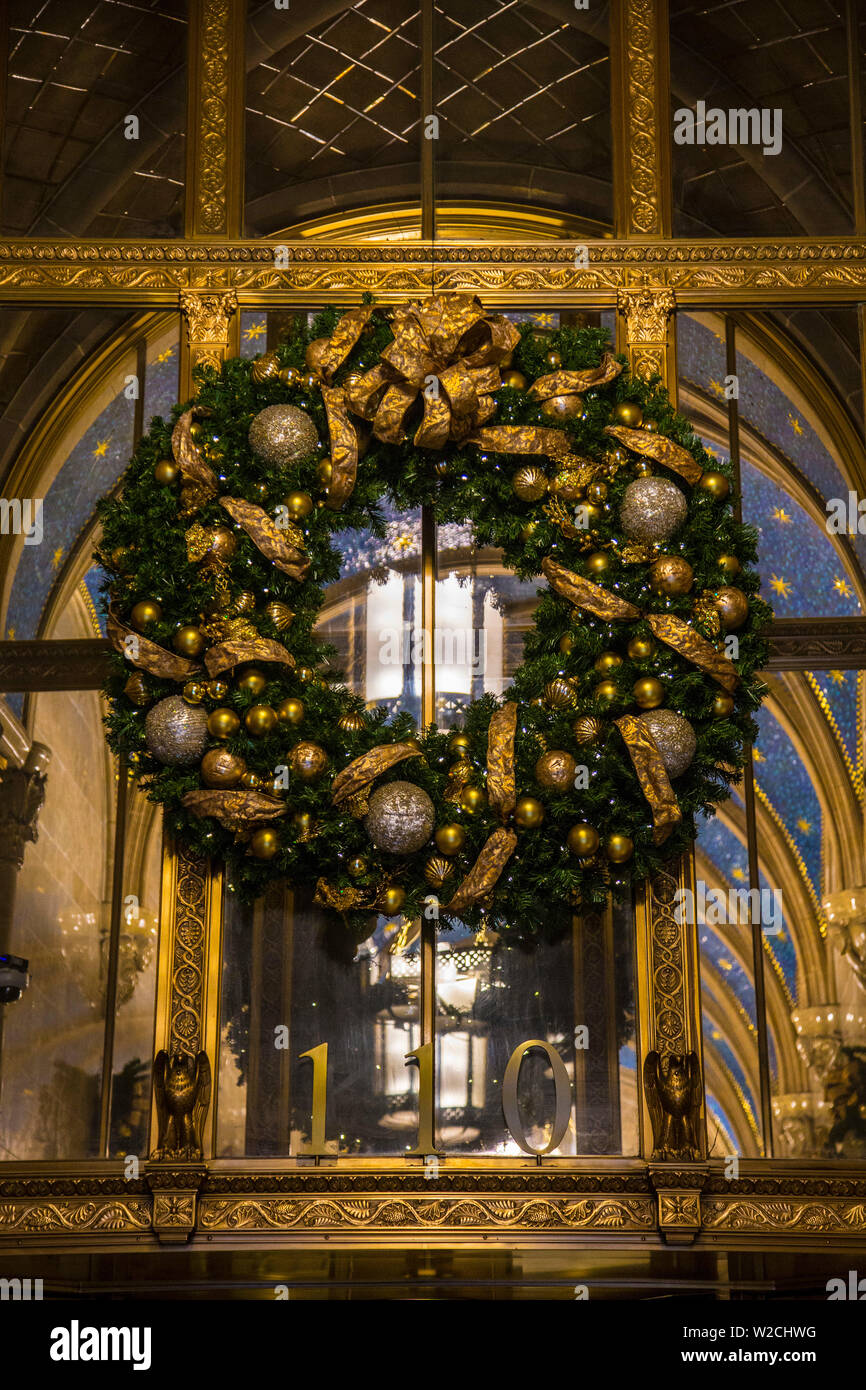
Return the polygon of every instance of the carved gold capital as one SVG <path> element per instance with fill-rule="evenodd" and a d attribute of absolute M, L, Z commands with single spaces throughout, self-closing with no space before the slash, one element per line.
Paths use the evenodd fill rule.
<path fill-rule="evenodd" d="M 617 307 L 624 320 L 626 345 L 632 373 L 647 379 L 657 374 L 665 381 L 670 375 L 668 354 L 671 318 L 676 306 L 675 294 L 669 289 L 621 288 L 617 296 Z"/>
<path fill-rule="evenodd" d="M 187 327 L 190 370 L 197 366 L 208 366 L 218 370 L 225 358 L 228 346 L 230 319 L 237 309 L 237 294 L 231 290 L 218 292 L 183 290 L 180 294 L 180 305 Z"/>

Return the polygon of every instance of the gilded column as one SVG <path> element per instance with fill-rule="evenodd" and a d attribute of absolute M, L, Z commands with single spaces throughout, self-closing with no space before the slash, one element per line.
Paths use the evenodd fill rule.
<path fill-rule="evenodd" d="M 671 236 L 672 214 L 670 163 L 671 128 L 667 0 L 622 0 L 612 7 L 611 49 L 615 235 L 619 238 L 662 238 Z"/>

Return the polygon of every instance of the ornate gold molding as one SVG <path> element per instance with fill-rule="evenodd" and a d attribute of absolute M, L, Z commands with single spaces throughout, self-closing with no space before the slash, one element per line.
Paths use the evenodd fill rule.
<path fill-rule="evenodd" d="M 57 1232 L 63 1233 L 124 1232 L 149 1230 L 151 1222 L 151 1204 L 149 1198 L 130 1197 L 123 1200 L 111 1199 L 104 1201 L 58 1198 L 52 1201 L 36 1200 L 24 1200 L 0 1203 L 0 1238 L 7 1234 L 26 1235 L 41 1235 Z"/>
<path fill-rule="evenodd" d="M 841 1235 L 862 1236 L 866 1231 L 866 1201 L 841 1202 L 809 1200 L 781 1200 L 705 1197 L 703 1203 L 703 1230 L 744 1233 L 793 1232 L 814 1236 Z"/>
<path fill-rule="evenodd" d="M 245 6 L 229 0 L 190 0 L 188 20 L 188 93 L 186 189 L 186 233 L 192 237 L 229 236 L 241 232 L 243 192 L 243 100 L 245 37 L 244 28 Z"/>
<path fill-rule="evenodd" d="M 676 307 L 676 299 L 671 289 L 625 288 L 618 291 L 617 306 L 625 321 L 625 343 L 633 373 L 648 379 L 657 374 L 670 383 L 673 374 L 670 369 L 669 355 L 671 319 Z"/>
<path fill-rule="evenodd" d="M 230 320 L 237 309 L 237 296 L 233 290 L 212 292 L 184 290 L 180 292 L 180 306 L 187 328 L 190 373 L 195 366 L 209 366 L 218 370 L 226 355 L 228 347 Z"/>
<path fill-rule="evenodd" d="M 440 245 L 417 243 L 398 246 L 255 241 L 76 242 L 25 239 L 0 241 L 0 298 L 10 302 L 104 302 L 175 305 L 181 289 L 213 294 L 230 289 L 250 303 L 313 304 L 318 302 L 353 303 L 368 289 L 385 298 L 438 290 L 476 290 L 492 305 L 525 304 L 538 293 L 554 294 L 563 306 L 592 299 L 599 304 L 613 304 L 623 288 L 673 289 L 681 302 L 735 306 L 786 301 L 794 290 L 800 303 L 858 303 L 866 290 L 866 239 L 853 237 L 802 241 L 683 240 L 587 241 L 588 264 L 576 267 L 574 242 Z"/>
<path fill-rule="evenodd" d="M 670 236 L 671 224 L 671 202 L 668 140 L 658 138 L 669 122 L 669 90 L 667 48 L 667 0 L 626 0 L 614 7 L 611 37 L 612 77 L 612 100 L 616 226 L 619 236 Z"/>

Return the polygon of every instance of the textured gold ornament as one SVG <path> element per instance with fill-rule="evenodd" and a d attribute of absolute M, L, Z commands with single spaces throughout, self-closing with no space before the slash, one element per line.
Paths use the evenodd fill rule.
<path fill-rule="evenodd" d="M 279 631 L 284 631 L 289 629 L 295 615 L 289 606 L 278 600 L 273 600 L 266 606 L 265 611 Z"/>
<path fill-rule="evenodd" d="M 140 671 L 134 671 L 128 678 L 124 686 L 124 693 L 129 700 L 138 706 L 144 706 L 152 702 L 153 697 L 148 691 L 143 675 Z"/>
<path fill-rule="evenodd" d="M 544 686 L 543 695 L 544 701 L 550 708 L 561 709 L 567 708 L 574 704 L 576 698 L 575 689 L 569 680 L 563 677 L 556 677 Z"/>
<path fill-rule="evenodd" d="M 539 500 L 548 491 L 548 479 L 543 469 L 533 464 L 526 464 L 516 470 L 512 477 L 512 487 L 517 497 L 524 501 L 530 502 Z"/>
<path fill-rule="evenodd" d="M 536 779 L 541 786 L 558 791 L 565 791 L 573 788 L 576 769 L 575 759 L 565 750 L 548 750 L 537 760 L 534 771 Z"/>
<path fill-rule="evenodd" d="M 676 778 L 686 771 L 693 759 L 696 749 L 696 736 L 690 723 L 682 716 L 671 710 L 654 710 L 650 713 L 640 716 L 640 720 L 650 732 L 656 744 L 666 772 L 670 778 Z"/>
<path fill-rule="evenodd" d="M 639 679 L 634 683 L 633 690 L 634 699 L 641 708 L 652 709 L 662 704 L 665 695 L 664 686 L 656 677 L 644 677 Z"/>
<path fill-rule="evenodd" d="M 541 404 L 541 412 L 546 418 L 556 420 L 564 420 L 574 418 L 583 411 L 583 400 L 581 396 L 574 394 L 552 395 Z"/>
<path fill-rule="evenodd" d="M 430 839 L 435 822 L 434 804 L 426 792 L 412 783 L 401 779 L 376 789 L 369 797 L 369 809 L 364 821 L 365 830 L 377 848 L 395 854 L 412 854 L 421 849 Z"/>
<path fill-rule="evenodd" d="M 436 845 L 441 854 L 448 856 L 459 854 L 465 842 L 465 832 L 462 826 L 455 823 L 449 823 L 437 829 L 434 837 Z"/>
<path fill-rule="evenodd" d="M 688 506 L 684 493 L 669 479 L 661 477 L 637 478 L 626 487 L 620 506 L 620 519 L 623 532 L 630 540 L 647 544 L 660 544 L 670 539 L 679 529 L 687 518 Z"/>
<path fill-rule="evenodd" d="M 263 672 L 256 668 L 247 668 L 240 673 L 236 683 L 238 689 L 255 697 L 262 693 L 267 683 L 267 679 Z"/>
<path fill-rule="evenodd" d="M 694 577 L 692 567 L 684 558 L 677 556 L 664 556 L 653 562 L 650 573 L 651 585 L 656 592 L 670 596 L 680 596 L 685 594 L 691 589 Z"/>
<path fill-rule="evenodd" d="M 305 350 L 305 363 L 310 372 L 321 376 L 323 362 L 329 353 L 330 341 L 329 337 L 321 337 L 310 342 Z"/>
<path fill-rule="evenodd" d="M 277 380 L 280 375 L 279 361 L 276 353 L 271 351 L 265 353 L 254 360 L 251 369 L 251 374 L 253 381 L 259 384 L 272 380 Z"/>
<path fill-rule="evenodd" d="M 164 765 L 191 766 L 198 762 L 207 743 L 207 714 L 200 706 L 188 704 L 180 695 L 174 695 L 161 700 L 147 713 L 145 721 L 145 732 L 148 751 Z"/>
<path fill-rule="evenodd" d="M 278 706 L 276 712 L 279 721 L 288 725 L 299 725 L 303 720 L 305 711 L 303 702 L 299 699 L 294 697 L 289 697 Z"/>
<path fill-rule="evenodd" d="M 262 860 L 272 859 L 278 852 L 280 845 L 279 837 L 276 831 L 269 827 L 262 827 L 254 832 L 250 841 L 250 851 L 253 856 Z"/>
<path fill-rule="evenodd" d="M 179 628 L 175 633 L 172 639 L 173 648 L 181 655 L 190 658 L 195 658 L 204 651 L 206 643 L 205 636 L 199 628 L 193 625 L 186 625 Z"/>
<path fill-rule="evenodd" d="M 724 718 L 728 717 L 733 713 L 735 705 L 733 697 L 728 694 L 719 692 L 721 693 L 716 694 L 713 701 L 712 711 L 714 718 Z"/>
<path fill-rule="evenodd" d="M 612 862 L 617 864 L 626 862 L 632 857 L 634 849 L 633 839 L 624 834 L 616 833 L 609 836 L 605 845 L 605 852 L 608 859 Z"/>
<path fill-rule="evenodd" d="M 162 609 L 159 603 L 151 599 L 145 599 L 136 603 L 132 609 L 130 619 L 132 626 L 140 632 L 153 623 L 159 621 L 162 615 Z"/>
<path fill-rule="evenodd" d="M 652 638 L 646 637 L 635 637 L 630 640 L 627 647 L 627 655 L 633 661 L 637 662 L 650 659 L 653 655 L 656 649 L 656 645 Z"/>
<path fill-rule="evenodd" d="M 518 799 L 514 809 L 514 819 L 520 828 L 529 829 L 535 828 L 543 822 L 545 815 L 545 809 L 543 803 L 535 797 L 524 796 Z"/>
<path fill-rule="evenodd" d="M 329 760 L 326 752 L 321 746 L 313 742 L 305 741 L 296 745 L 289 754 L 288 763 L 294 775 L 304 782 L 313 782 L 323 775 L 327 768 Z"/>
<path fill-rule="evenodd" d="M 641 406 L 635 402 L 620 402 L 614 407 L 613 416 L 617 424 L 632 429 L 637 429 L 641 427 L 643 420 L 643 414 Z"/>
<path fill-rule="evenodd" d="M 572 727 L 576 742 L 581 746 L 589 745 L 597 741 L 603 732 L 604 726 L 601 720 L 594 716 L 583 715 L 575 720 Z"/>
<path fill-rule="evenodd" d="M 350 733 L 358 733 L 362 731 L 366 728 L 366 721 L 363 714 L 359 712 L 350 712 L 338 718 L 337 728 L 343 732 Z"/>
<path fill-rule="evenodd" d="M 576 501 L 583 496 L 585 488 L 584 470 L 580 469 L 565 468 L 557 472 L 549 485 L 550 494 L 565 502 Z M 591 508 L 587 507 L 585 511 L 590 512 Z M 592 517 L 587 517 L 591 521 Z"/>
<path fill-rule="evenodd" d="M 158 462 L 154 469 L 154 478 L 158 485 L 167 486 L 174 484 L 180 476 L 180 468 L 171 460 L 166 459 Z"/>
<path fill-rule="evenodd" d="M 615 669 L 621 665 L 623 660 L 621 656 L 617 653 L 612 651 L 608 651 L 603 653 L 594 661 L 593 666 L 594 670 L 600 673 L 605 673 Z"/>
<path fill-rule="evenodd" d="M 424 868 L 424 878 L 428 885 L 438 893 L 444 885 L 454 874 L 454 865 L 450 860 L 442 856 L 434 855 L 427 859 Z"/>
<path fill-rule="evenodd" d="M 394 916 L 401 912 L 406 898 L 405 890 L 397 885 L 390 885 L 385 889 L 380 901 L 383 914 L 390 917 Z"/>
<path fill-rule="evenodd" d="M 264 737 L 273 732 L 279 722 L 277 711 L 267 705 L 258 704 L 251 707 L 247 712 L 244 719 L 245 726 L 251 735 L 255 737 Z"/>
<path fill-rule="evenodd" d="M 712 470 L 703 473 L 698 482 L 697 486 L 718 501 L 724 501 L 730 494 L 730 482 L 724 474 Z"/>
<path fill-rule="evenodd" d="M 704 590 L 693 599 L 692 609 L 695 622 L 700 625 L 705 632 L 713 638 L 717 637 L 721 630 L 721 617 L 716 606 L 715 592 L 708 590 Z"/>
<path fill-rule="evenodd" d="M 599 835 L 597 830 L 587 823 L 578 823 L 569 830 L 567 837 L 567 844 L 570 852 L 579 858 L 589 858 L 597 851 L 599 844 Z"/>
<path fill-rule="evenodd" d="M 250 427 L 249 434 L 250 447 L 257 456 L 273 466 L 286 466 L 312 452 L 318 443 L 318 435 L 314 422 L 305 412 L 290 404 L 281 404 L 267 407 L 256 415 Z"/>
<path fill-rule="evenodd" d="M 715 607 L 727 631 L 735 631 L 742 627 L 749 615 L 748 597 L 739 588 L 724 586 L 716 591 L 715 598 Z"/>
<path fill-rule="evenodd" d="M 252 612 L 255 608 L 256 598 L 255 594 L 251 591 L 244 590 L 239 592 L 231 604 L 231 611 L 238 614 L 244 614 Z"/>
<path fill-rule="evenodd" d="M 244 759 L 224 748 L 209 750 L 204 756 L 201 763 L 201 776 L 206 785 L 213 788 L 229 788 L 237 785 L 246 769 Z"/>
<path fill-rule="evenodd" d="M 228 738 L 237 733 L 240 727 L 240 720 L 238 715 L 234 710 L 227 707 L 221 707 L 212 711 L 208 717 L 207 726 L 209 734 L 213 737 L 223 739 Z"/>

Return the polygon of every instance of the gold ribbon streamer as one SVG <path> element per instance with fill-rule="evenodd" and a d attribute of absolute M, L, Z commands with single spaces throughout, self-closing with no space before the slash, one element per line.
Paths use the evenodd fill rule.
<path fill-rule="evenodd" d="M 212 817 L 238 836 L 255 826 L 269 823 L 275 818 L 286 814 L 286 804 L 277 798 L 252 790 L 193 790 L 183 795 L 182 804 L 195 816 L 201 818 Z"/>
<path fill-rule="evenodd" d="M 623 365 L 615 360 L 612 354 L 604 353 L 600 366 L 582 371 L 572 370 L 560 370 L 537 379 L 529 389 L 528 394 L 532 400 L 543 401 L 557 395 L 582 394 L 591 389 L 605 385 L 616 378 L 623 371 Z"/>
<path fill-rule="evenodd" d="M 242 499 L 221 497 L 220 504 L 248 535 L 259 551 L 279 569 L 294 579 L 303 580 L 310 569 L 310 561 L 303 556 L 302 552 L 290 543 L 270 517 L 259 507 Z"/>
<path fill-rule="evenodd" d="M 211 679 L 223 671 L 245 662 L 256 661 L 278 662 L 291 667 L 295 666 L 295 658 L 281 643 L 270 639 L 257 638 L 253 640 L 230 639 L 207 650 L 204 660 Z"/>
<path fill-rule="evenodd" d="M 360 449 L 358 432 L 348 413 L 346 392 L 343 387 L 333 387 L 323 386 L 321 392 L 325 407 L 330 439 L 332 472 L 325 499 L 328 509 L 339 510 L 351 494 L 355 486 Z"/>
<path fill-rule="evenodd" d="M 374 305 L 357 306 L 341 316 L 328 343 L 319 360 L 319 368 L 325 380 L 329 382 L 338 368 L 353 349 L 374 310 Z"/>
<path fill-rule="evenodd" d="M 494 887 L 517 844 L 517 836 L 514 831 L 499 827 L 490 835 L 469 872 L 443 910 L 449 913 L 458 913 L 486 896 Z"/>
<path fill-rule="evenodd" d="M 662 435 L 642 429 L 633 429 L 622 426 L 606 426 L 604 432 L 613 437 L 632 451 L 661 463 L 677 473 L 691 484 L 695 484 L 703 474 L 703 470 L 688 450 Z"/>
<path fill-rule="evenodd" d="M 584 609 L 605 620 L 626 620 L 639 618 L 642 614 L 639 608 L 591 581 L 575 574 L 546 556 L 542 561 L 542 571 L 553 589 L 577 607 Z"/>
<path fill-rule="evenodd" d="M 183 682 L 202 670 L 200 664 L 170 652 L 136 632 L 119 621 L 113 611 L 109 609 L 106 626 L 107 636 L 113 647 L 133 665 L 161 679 Z M 137 645 L 128 648 L 125 641 L 132 637 Z M 135 659 L 131 654 L 132 649 L 138 651 Z"/>
<path fill-rule="evenodd" d="M 493 714 L 489 723 L 487 759 L 487 793 L 490 804 L 504 820 L 516 805 L 516 791 L 514 757 L 514 747 L 518 710 L 516 702 L 509 702 Z"/>
<path fill-rule="evenodd" d="M 493 426 L 475 431 L 467 441 L 483 450 L 508 454 L 542 454 L 555 461 L 564 461 L 571 455 L 569 439 L 563 431 L 552 428 L 533 426 Z"/>
<path fill-rule="evenodd" d="M 628 713 L 615 721 L 625 743 L 643 793 L 652 811 L 654 828 L 653 841 L 658 846 L 665 842 L 676 824 L 681 821 L 682 815 L 656 743 L 650 731 L 640 718 Z"/>
<path fill-rule="evenodd" d="M 675 616 L 667 614 L 646 614 L 646 620 L 655 636 L 703 670 L 731 694 L 739 683 L 739 677 L 731 661 L 717 650 L 688 624 Z"/>
<path fill-rule="evenodd" d="M 377 746 L 355 759 L 334 778 L 331 789 L 333 805 L 338 805 L 352 799 L 372 781 L 398 763 L 408 758 L 422 756 L 421 750 L 415 742 L 406 742 Z"/>
<path fill-rule="evenodd" d="M 192 438 L 191 429 L 193 419 L 207 417 L 212 413 L 207 407 L 194 406 L 179 417 L 173 429 L 171 443 L 173 455 L 186 481 L 192 484 L 202 494 L 202 500 L 218 493 L 218 482 L 216 474 L 202 458 L 200 453 Z"/>

